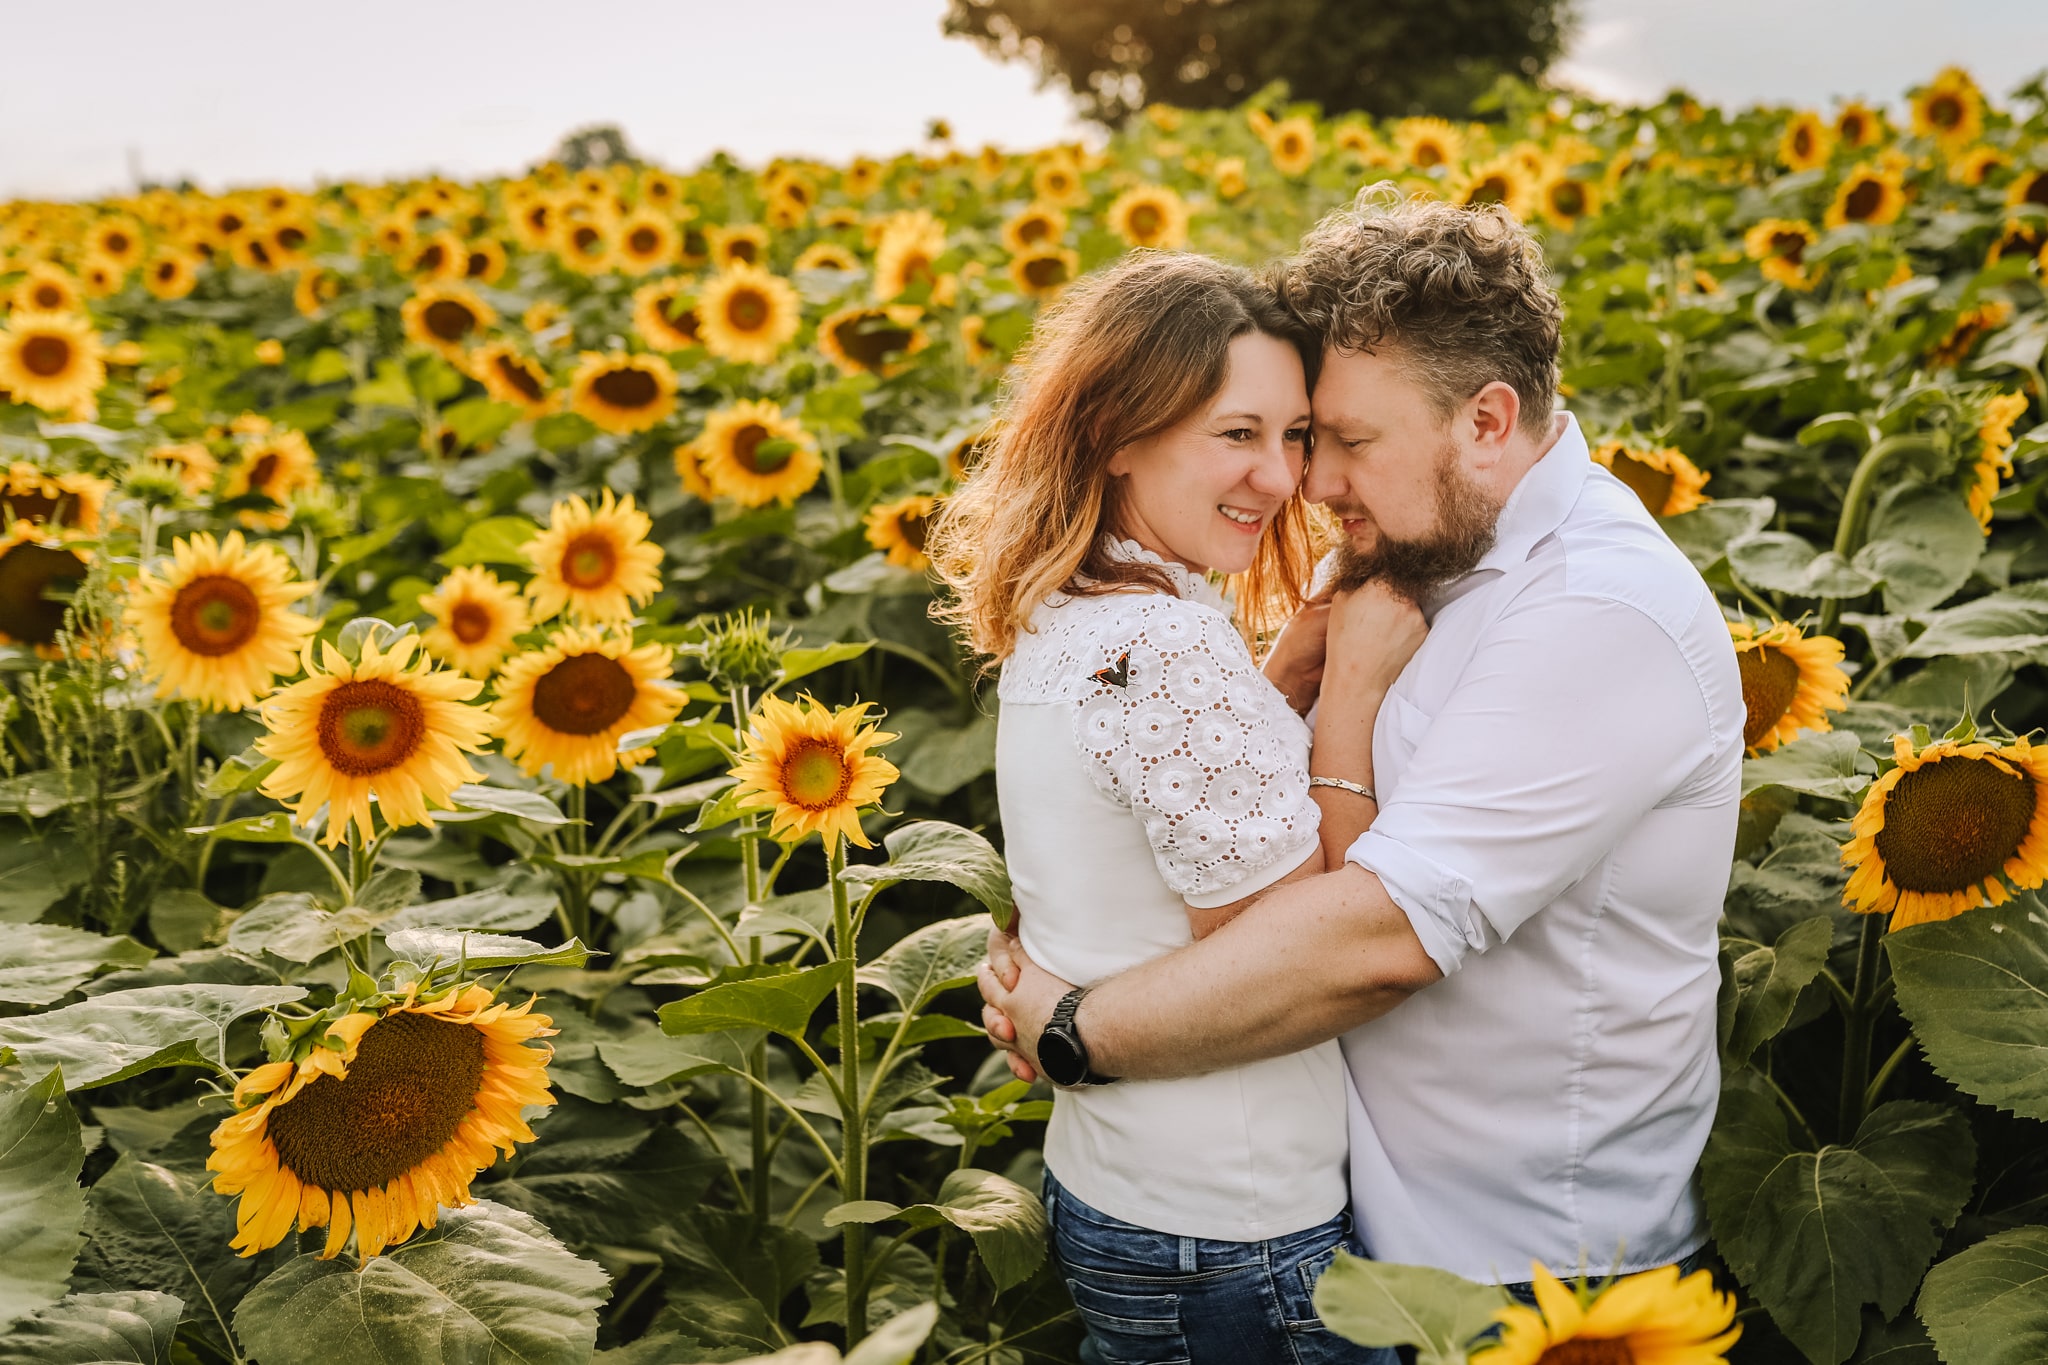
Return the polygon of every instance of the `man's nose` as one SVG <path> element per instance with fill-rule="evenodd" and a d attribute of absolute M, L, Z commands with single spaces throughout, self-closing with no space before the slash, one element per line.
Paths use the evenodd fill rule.
<path fill-rule="evenodd" d="M 1307 500 L 1318 503 L 1328 503 L 1340 499 L 1347 492 L 1347 485 L 1335 466 L 1335 461 L 1327 459 L 1317 459 L 1312 456 L 1308 461 L 1306 473 L 1301 485 L 1301 493 Z"/>
<path fill-rule="evenodd" d="M 1246 483 L 1254 491 L 1264 495 L 1282 499 L 1292 496 L 1300 483 L 1302 470 L 1299 458 L 1280 440 L 1275 440 L 1260 451 L 1260 457 L 1247 473 Z"/>

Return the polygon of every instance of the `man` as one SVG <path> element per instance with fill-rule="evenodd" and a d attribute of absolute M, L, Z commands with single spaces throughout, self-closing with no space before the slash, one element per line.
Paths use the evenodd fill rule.
<path fill-rule="evenodd" d="M 1730 638 L 1715 598 L 1626 487 L 1594 463 L 1572 417 L 1554 412 L 1560 309 L 1530 238 L 1504 213 L 1368 196 L 1317 226 L 1281 279 L 1287 302 L 1325 338 L 1306 494 L 1342 519 L 1341 584 L 1376 578 L 1415 594 L 1430 633 L 1380 707 L 1371 737 L 1318 733 L 1316 748 L 1369 743 L 1376 789 L 1323 788 L 1328 873 L 1277 886 L 1217 933 L 1081 993 L 1031 963 L 1016 939 L 994 934 L 981 981 L 990 1032 L 1025 1076 L 1040 1062 L 1055 1080 L 1174 1077 L 1283 1054 L 1340 1034 L 1354 1086 L 1350 1177 L 1357 1230 L 1376 1259 L 1437 1266 L 1479 1281 L 1524 1283 L 1535 1261 L 1558 1273 L 1632 1271 L 1689 1259 L 1707 1236 L 1691 1177 L 1711 1125 L 1719 1081 L 1715 1045 L 1717 922 L 1736 825 L 1744 706 Z M 1340 598 L 1324 695 L 1343 687 Z"/>

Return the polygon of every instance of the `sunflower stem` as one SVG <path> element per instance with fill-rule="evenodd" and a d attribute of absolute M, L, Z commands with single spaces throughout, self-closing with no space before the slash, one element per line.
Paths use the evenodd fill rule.
<path fill-rule="evenodd" d="M 588 889 L 583 868 L 570 869 L 563 880 L 567 894 L 565 901 L 573 937 L 589 943 L 589 916 Z M 567 796 L 567 813 L 570 822 L 565 831 L 571 856 L 582 856 L 587 850 L 587 788 L 580 784 L 570 786 Z"/>
<path fill-rule="evenodd" d="M 770 1216 L 771 1192 L 767 1102 L 763 1088 L 767 1083 L 767 1046 L 765 1037 L 750 1050 L 747 1060 L 748 1073 L 759 1082 L 750 1092 L 750 1141 L 752 1160 L 749 1173 L 751 1214 L 757 1229 L 765 1226 Z M 742 868 L 747 905 L 757 904 L 763 892 L 759 847 L 761 836 L 758 817 L 751 813 L 742 817 L 740 839 Z M 757 966 L 763 959 L 761 938 L 750 935 L 744 961 Z M 740 689 L 734 688 L 732 700 L 736 729 L 743 727 L 746 718 Z M 736 962 L 741 959 L 737 946 L 733 947 Z"/>
<path fill-rule="evenodd" d="M 1844 1021 L 1844 1055 L 1838 1121 L 1839 1141 L 1850 1142 L 1867 1113 L 1870 1083 L 1870 1057 L 1875 1018 L 1874 1000 L 1887 917 L 1875 914 L 1864 917 L 1850 1006 Z"/>
<path fill-rule="evenodd" d="M 1918 434 L 1900 434 L 1876 441 L 1862 457 L 1855 470 L 1845 496 L 1833 549 L 1842 559 L 1851 559 L 1862 546 L 1867 529 L 1870 506 L 1878 485 L 1877 480 L 1883 466 L 1898 454 L 1910 452 L 1924 453 L 1933 452 L 1933 444 L 1926 436 Z M 1843 598 L 1822 598 L 1822 610 L 1817 633 L 1833 636 L 1839 625 Z"/>
<path fill-rule="evenodd" d="M 1916 1037 L 1909 1032 L 1881 1067 L 1865 1092 L 1865 1109 L 1873 1107 L 1897 1070 L 1911 1053 L 1917 1043 Z"/>
<path fill-rule="evenodd" d="M 834 946 L 836 957 L 846 967 L 838 985 L 838 1044 L 841 1068 L 842 1148 L 842 1202 L 865 1199 L 866 1154 L 865 1107 L 860 1086 L 859 1021 L 857 1011 L 857 945 L 850 898 L 842 876 L 846 865 L 845 838 L 828 834 L 828 869 L 834 916 Z M 867 1335 L 867 1226 L 848 1222 L 843 1229 L 847 1345 L 849 1349 Z"/>

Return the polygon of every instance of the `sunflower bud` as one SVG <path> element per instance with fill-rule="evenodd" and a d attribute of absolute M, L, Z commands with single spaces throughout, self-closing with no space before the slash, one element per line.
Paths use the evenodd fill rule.
<path fill-rule="evenodd" d="M 769 618 L 756 616 L 750 609 L 720 617 L 708 627 L 704 641 L 684 649 L 702 662 L 710 682 L 727 692 L 736 687 L 758 689 L 773 683 L 781 671 L 781 656 L 796 642 L 793 632 L 772 630 Z"/>

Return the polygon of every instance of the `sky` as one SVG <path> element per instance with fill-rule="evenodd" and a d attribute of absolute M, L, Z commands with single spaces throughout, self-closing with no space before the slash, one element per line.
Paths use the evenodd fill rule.
<path fill-rule="evenodd" d="M 188 176 L 205 187 L 438 173 L 462 177 L 518 170 L 543 156 L 566 130 L 595 123 L 617 123 L 642 155 L 686 167 L 721 148 L 754 163 L 782 153 L 836 159 L 920 146 L 927 120 L 944 115 L 964 145 L 1035 146 L 1082 132 L 1061 90 L 1039 88 L 1029 66 L 1000 64 L 938 30 L 946 0 L 744 0 L 356 0 L 346 7 L 279 4 L 274 0 L 101 0 L 13 7 L 8 19 L 10 58 L 0 82 L 0 197 L 80 198 Z M 1652 99 L 1676 83 L 1711 101 L 1819 104 L 1841 94 L 1890 99 L 1950 61 L 1966 65 L 1995 93 L 2048 64 L 2048 2 L 2021 0 L 1579 0 L 1580 30 L 1558 75 L 1606 97 Z"/>

